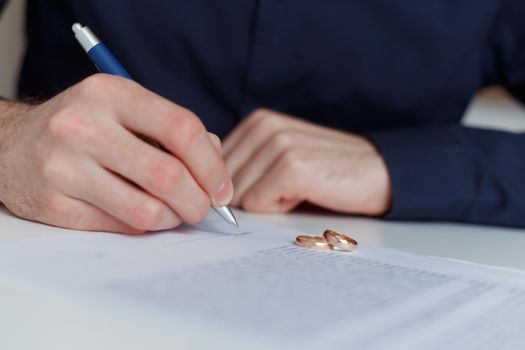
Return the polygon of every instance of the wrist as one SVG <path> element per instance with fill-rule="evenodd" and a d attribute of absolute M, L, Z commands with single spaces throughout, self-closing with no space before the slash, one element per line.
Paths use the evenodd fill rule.
<path fill-rule="evenodd" d="M 9 187 L 10 180 L 7 174 L 9 169 L 8 163 L 10 143 L 11 145 L 13 143 L 9 140 L 16 140 L 15 132 L 18 121 L 22 120 L 24 115 L 30 110 L 31 106 L 27 104 L 1 99 L 0 102 L 0 205 L 4 203 L 5 195 Z"/>
<path fill-rule="evenodd" d="M 31 105 L 23 103 L 1 99 L 0 102 L 0 152 L 2 151 L 5 145 L 7 137 L 12 133 L 13 125 L 23 117 L 30 109 Z"/>
<path fill-rule="evenodd" d="M 368 152 L 370 155 L 369 160 L 370 172 L 366 175 L 373 184 L 370 188 L 370 192 L 372 196 L 370 213 L 375 216 L 382 216 L 387 214 L 392 208 L 392 183 L 390 177 L 389 170 L 380 150 L 373 141 L 363 136 L 363 139 L 369 147 Z"/>

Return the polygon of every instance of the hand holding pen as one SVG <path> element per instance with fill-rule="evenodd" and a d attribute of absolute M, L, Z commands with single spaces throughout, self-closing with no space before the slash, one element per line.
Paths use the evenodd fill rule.
<path fill-rule="evenodd" d="M 89 28 L 83 26 L 78 23 L 75 23 L 72 28 L 75 36 L 92 61 L 101 72 L 104 73 L 116 75 L 126 78 L 131 79 L 130 75 L 104 44 L 97 38 Z M 227 222 L 232 225 L 237 226 L 239 225 L 232 211 L 226 206 L 218 206 L 216 204 L 212 208 Z M 153 140 L 150 144 L 154 144 L 170 153 L 170 150 L 162 146 L 157 141 Z M 219 149 L 220 147 L 220 140 L 219 142 Z"/>
<path fill-rule="evenodd" d="M 149 91 L 131 80 L 112 75 L 96 74 L 43 103 L 34 105 L 11 103 L 0 122 L 6 132 L 0 135 L 0 178 L 10 179 L 7 187 L 0 188 L 0 200 L 14 214 L 27 219 L 72 229 L 140 234 L 147 231 L 168 229 L 178 226 L 181 222 L 196 223 L 206 215 L 210 206 L 223 207 L 229 203 L 233 194 L 231 179 L 222 159 L 217 138 L 209 134 L 195 114 Z M 141 140 L 137 134 L 156 140 L 169 150 L 169 154 Z"/>

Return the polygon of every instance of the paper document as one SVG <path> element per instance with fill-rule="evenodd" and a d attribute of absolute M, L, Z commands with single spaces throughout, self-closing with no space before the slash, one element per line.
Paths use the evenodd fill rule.
<path fill-rule="evenodd" d="M 197 347 L 268 349 L 477 349 L 525 349 L 525 272 L 429 257 L 423 257 L 384 248 L 360 245 L 355 253 L 310 251 L 292 244 L 298 233 L 250 222 L 242 222 L 238 232 L 219 221 L 209 221 L 194 227 L 183 227 L 174 231 L 137 237 L 92 233 L 67 233 L 6 244 L 0 248 L 0 281 L 27 284 L 60 294 L 100 304 L 110 312 L 125 312 L 130 318 L 145 318 L 150 325 L 157 317 L 164 326 L 173 325 L 170 336 Z"/>

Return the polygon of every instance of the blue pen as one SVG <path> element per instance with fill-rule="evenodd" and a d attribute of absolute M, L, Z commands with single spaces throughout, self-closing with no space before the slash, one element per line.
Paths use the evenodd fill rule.
<path fill-rule="evenodd" d="M 79 23 L 75 23 L 72 28 L 76 38 L 84 50 L 101 73 L 116 75 L 130 79 L 132 79 L 130 75 L 109 50 L 96 36 L 88 27 L 83 26 Z M 226 222 L 238 227 L 238 223 L 232 211 L 226 206 L 225 207 L 213 208 Z"/>

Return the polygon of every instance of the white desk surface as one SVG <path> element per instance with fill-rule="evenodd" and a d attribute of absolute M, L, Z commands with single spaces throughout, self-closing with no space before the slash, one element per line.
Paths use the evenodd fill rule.
<path fill-rule="evenodd" d="M 349 234 L 360 243 L 383 246 L 414 253 L 465 260 L 480 263 L 525 269 L 525 229 L 518 229 L 494 227 L 448 223 L 431 223 L 391 222 L 373 219 L 337 215 L 302 213 L 296 213 L 285 215 L 257 215 L 245 213 L 240 213 L 241 218 L 262 221 L 297 230 L 309 234 L 322 234 L 325 228 L 329 228 Z"/>
<path fill-rule="evenodd" d="M 518 229 L 482 226 L 447 223 L 429 223 L 389 222 L 380 220 L 325 213 L 321 214 L 299 212 L 283 215 L 265 215 L 236 212 L 240 220 L 251 220 L 269 223 L 288 228 L 307 234 L 318 235 L 328 228 L 349 234 L 361 243 L 384 246 L 415 253 L 443 257 L 459 259 L 480 263 L 525 269 L 525 229 Z M 4 209 L 0 209 L 0 244 L 8 241 L 25 239 L 52 235 L 63 230 L 61 229 L 22 220 L 12 216 Z"/>
<path fill-rule="evenodd" d="M 261 215 L 237 211 L 237 215 L 240 220 L 254 220 L 296 230 L 302 233 L 313 235 L 320 235 L 327 227 L 351 235 L 360 243 L 390 247 L 409 252 L 464 260 L 486 264 L 495 265 L 525 269 L 525 229 L 518 229 L 446 223 L 425 223 L 395 222 L 333 214 L 320 214 L 301 212 L 282 215 Z M 47 236 L 63 231 L 62 229 L 44 225 L 19 219 L 8 213 L 5 209 L 0 209 L 0 244 L 10 241 Z"/>

